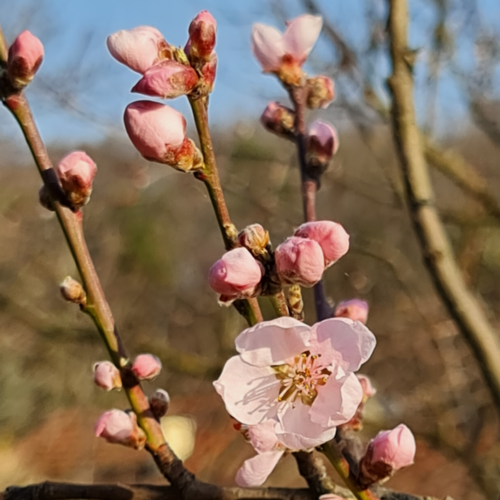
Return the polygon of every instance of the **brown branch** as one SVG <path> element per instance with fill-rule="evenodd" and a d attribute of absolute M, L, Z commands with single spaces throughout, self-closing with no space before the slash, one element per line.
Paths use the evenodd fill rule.
<path fill-rule="evenodd" d="M 489 323 L 485 313 L 476 298 L 467 287 L 454 256 L 444 228 L 433 202 L 434 195 L 424 154 L 421 136 L 416 124 L 413 100 L 413 86 L 412 71 L 405 58 L 408 53 L 407 41 L 408 9 L 406 0 L 388 0 L 390 8 L 389 21 L 390 45 L 393 73 L 388 81 L 393 100 L 392 111 L 393 131 L 404 176 L 406 193 L 414 226 L 420 242 L 425 261 L 440 296 L 474 352 L 498 410 L 500 410 L 500 339 Z"/>

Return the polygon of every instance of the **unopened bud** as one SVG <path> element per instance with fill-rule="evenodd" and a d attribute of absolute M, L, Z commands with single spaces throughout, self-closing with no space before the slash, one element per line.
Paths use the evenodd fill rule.
<path fill-rule="evenodd" d="M 151 354 L 141 354 L 135 358 L 134 362 L 132 366 L 132 371 L 136 376 L 140 380 L 151 380 L 155 378 L 160 372 L 162 367 L 161 361 L 155 356 Z"/>
<path fill-rule="evenodd" d="M 203 168 L 203 158 L 192 140 L 186 136 L 186 121 L 181 113 L 168 106 L 153 101 L 138 101 L 128 105 L 125 111 L 124 118 L 125 126 L 130 139 L 141 155 L 147 160 L 169 165 L 178 170 L 186 172 L 197 170 Z"/>
<path fill-rule="evenodd" d="M 55 209 L 51 198 L 48 190 L 46 186 L 42 185 L 38 193 L 41 206 L 50 211 L 55 211 Z"/>
<path fill-rule="evenodd" d="M 159 419 L 164 416 L 167 412 L 170 404 L 170 397 L 167 391 L 161 389 L 157 389 L 154 393 L 149 399 L 151 409 L 155 417 Z"/>
<path fill-rule="evenodd" d="M 342 301 L 337 304 L 335 308 L 334 315 L 336 317 L 342 317 L 349 318 L 355 321 L 359 321 L 364 324 L 366 324 L 368 316 L 369 308 L 368 303 L 365 301 L 357 299 L 350 299 L 352 300 Z"/>
<path fill-rule="evenodd" d="M 217 66 L 218 60 L 217 56 L 214 51 L 207 62 L 205 62 L 201 68 L 202 80 L 200 87 L 200 92 L 206 95 L 206 94 L 210 93 L 213 89 L 216 76 Z"/>
<path fill-rule="evenodd" d="M 293 110 L 281 105 L 276 102 L 270 102 L 261 116 L 260 120 L 263 126 L 270 132 L 283 137 L 291 138 L 293 134 L 295 116 Z"/>
<path fill-rule="evenodd" d="M 391 430 L 380 432 L 370 443 L 366 452 L 360 463 L 360 480 L 363 486 L 365 487 L 390 477 L 395 471 L 413 464 L 416 451 L 416 445 L 414 436 L 408 427 L 402 424 Z"/>
<path fill-rule="evenodd" d="M 248 226 L 239 233 L 238 238 L 240 245 L 248 249 L 253 254 L 257 256 L 261 255 L 267 251 L 266 249 L 269 244 L 269 233 L 259 224 L 253 224 Z"/>
<path fill-rule="evenodd" d="M 97 172 L 97 168 L 95 163 L 86 153 L 79 151 L 75 151 L 64 157 L 59 163 L 56 170 L 63 190 L 72 206 L 78 209 L 85 205 L 89 201 L 93 186 L 93 181 Z"/>
<path fill-rule="evenodd" d="M 83 288 L 80 283 L 73 279 L 72 277 L 68 276 L 64 280 L 60 285 L 60 290 L 62 295 L 65 300 L 81 305 L 85 305 L 86 301 L 86 294 Z"/>
<path fill-rule="evenodd" d="M 94 381 L 97 386 L 107 391 L 115 389 L 122 389 L 122 382 L 119 370 L 115 366 L 114 364 L 109 361 L 103 361 L 95 364 L 93 368 L 94 372 Z"/>
<path fill-rule="evenodd" d="M 139 93 L 155 97 L 160 97 L 164 99 L 170 99 L 185 95 L 190 93 L 198 82 L 198 77 L 195 71 L 191 67 L 172 60 L 165 60 L 155 65 L 146 71 L 140 81 L 132 88 L 132 92 Z"/>
<path fill-rule="evenodd" d="M 326 76 L 318 76 L 316 77 L 308 78 L 306 83 L 307 91 L 307 105 L 309 109 L 327 108 L 334 98 L 334 85 L 333 80 Z"/>
<path fill-rule="evenodd" d="M 363 391 L 363 401 L 365 401 L 374 396 L 377 392 L 374 386 L 373 386 L 369 377 L 365 375 L 358 373 L 356 375 L 362 387 Z"/>
<path fill-rule="evenodd" d="M 189 27 L 189 33 L 190 57 L 198 59 L 208 60 L 214 49 L 216 41 L 216 22 L 212 15 L 207 11 L 205 10 L 201 12 L 194 18 Z"/>
<path fill-rule="evenodd" d="M 23 31 L 16 39 L 9 49 L 7 65 L 7 74 L 10 81 L 14 88 L 20 89 L 29 84 L 34 77 L 43 60 L 44 52 L 44 48 L 40 40 L 28 31 Z"/>
<path fill-rule="evenodd" d="M 336 130 L 332 125 L 321 120 L 316 120 L 310 125 L 307 141 L 307 160 L 309 165 L 316 166 L 326 166 L 337 150 L 339 144 Z"/>
<path fill-rule="evenodd" d="M 139 450 L 144 448 L 146 441 L 146 436 L 143 430 L 137 424 L 137 419 L 135 413 L 128 413 L 117 409 L 113 409 L 104 413 L 99 419 L 95 426 L 94 431 L 95 436 L 104 438 L 107 442 L 119 444 Z"/>
<path fill-rule="evenodd" d="M 291 237 L 276 248 L 275 255 L 276 269 L 280 281 L 284 284 L 297 284 L 306 287 L 311 287 L 320 281 L 325 268 L 323 252 L 319 244 L 315 241 L 307 238 Z"/>

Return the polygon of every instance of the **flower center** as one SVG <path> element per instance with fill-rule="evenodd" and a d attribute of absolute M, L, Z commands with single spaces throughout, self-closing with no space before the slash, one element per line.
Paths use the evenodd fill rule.
<path fill-rule="evenodd" d="M 298 399 L 305 405 L 312 405 L 318 393 L 317 387 L 325 384 L 328 378 L 331 374 L 331 371 L 324 367 L 320 361 L 321 354 L 311 355 L 309 351 L 305 351 L 300 355 L 295 357 L 291 364 L 278 365 L 273 367 L 277 378 L 281 381 L 280 391 L 278 397 L 278 402 L 286 402 L 292 404 Z"/>

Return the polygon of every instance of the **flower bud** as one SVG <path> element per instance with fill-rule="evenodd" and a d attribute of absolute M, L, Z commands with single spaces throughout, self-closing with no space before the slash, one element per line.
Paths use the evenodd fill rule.
<path fill-rule="evenodd" d="M 321 108 L 326 109 L 333 100 L 334 98 L 334 84 L 333 80 L 326 76 L 318 76 L 316 77 L 308 78 L 306 83 L 307 93 L 307 107 L 310 109 L 316 109 Z"/>
<path fill-rule="evenodd" d="M 175 98 L 190 93 L 198 81 L 198 77 L 195 71 L 189 66 L 171 60 L 167 60 L 159 63 L 147 70 L 141 80 L 132 88 L 132 92 L 145 94 L 146 95 L 168 99 Z"/>
<path fill-rule="evenodd" d="M 122 389 L 122 382 L 119 370 L 115 366 L 114 364 L 109 361 L 102 361 L 95 364 L 93 368 L 94 374 L 94 383 L 99 387 L 107 391 L 115 389 Z"/>
<path fill-rule="evenodd" d="M 80 283 L 73 279 L 72 277 L 68 276 L 64 280 L 60 285 L 60 290 L 63 297 L 67 301 L 81 305 L 85 305 L 86 301 L 86 294 L 83 288 Z"/>
<path fill-rule="evenodd" d="M 283 137 L 291 138 L 293 133 L 295 115 L 292 110 L 275 102 L 270 102 L 261 116 L 260 120 L 263 126 L 270 132 Z"/>
<path fill-rule="evenodd" d="M 253 224 L 243 229 L 238 235 L 238 240 L 241 246 L 246 247 L 253 255 L 260 255 L 266 252 L 266 248 L 269 244 L 269 233 L 259 224 Z"/>
<path fill-rule="evenodd" d="M 374 386 L 373 386 L 369 377 L 365 375 L 357 373 L 356 376 L 361 385 L 361 386 L 363 390 L 363 401 L 365 401 L 374 396 L 377 392 Z"/>
<path fill-rule="evenodd" d="M 64 157 L 59 163 L 56 170 L 63 190 L 71 204 L 76 208 L 80 208 L 85 205 L 89 201 L 93 186 L 93 181 L 97 171 L 96 165 L 90 157 L 86 153 L 79 151 L 75 151 Z"/>
<path fill-rule="evenodd" d="M 278 276 L 282 283 L 291 284 L 297 284 L 306 287 L 311 287 L 320 281 L 325 268 L 324 263 L 324 257 L 320 245 L 315 241 L 306 238 L 290 237 L 276 249 L 275 254 L 276 267 Z"/>
<path fill-rule="evenodd" d="M 355 321 L 359 321 L 364 324 L 366 324 L 368 316 L 369 308 L 368 303 L 365 301 L 357 299 L 350 299 L 352 300 L 342 301 L 337 304 L 335 308 L 334 315 L 336 317 L 342 317 L 349 318 Z"/>
<path fill-rule="evenodd" d="M 143 430 L 137 424 L 137 419 L 135 413 L 128 413 L 117 409 L 113 409 L 104 413 L 99 419 L 95 426 L 94 431 L 95 436 L 104 438 L 107 442 L 121 444 L 138 450 L 143 449 L 146 441 L 146 436 Z"/>
<path fill-rule="evenodd" d="M 49 191 L 45 185 L 44 183 L 40 188 L 38 193 L 39 197 L 39 202 L 41 206 L 50 211 L 55 211 L 55 210 Z"/>
<path fill-rule="evenodd" d="M 165 164 L 182 171 L 186 172 L 202 168 L 202 158 L 194 143 L 186 135 L 186 122 L 182 114 L 170 107 L 156 102 L 148 101 L 138 101 L 128 105 L 125 111 L 124 121 L 127 132 L 132 143 L 143 157 L 147 160 Z"/>
<path fill-rule="evenodd" d="M 170 397 L 167 391 L 161 389 L 157 389 L 154 393 L 149 399 L 151 409 L 155 417 L 159 419 L 164 416 L 167 412 L 169 407 L 170 401 Z"/>
<path fill-rule="evenodd" d="M 161 361 L 155 356 L 151 354 L 141 354 L 135 358 L 134 362 L 132 366 L 132 371 L 136 376 L 140 380 L 151 380 L 155 378 L 160 373 L 162 366 Z"/>
<path fill-rule="evenodd" d="M 320 165 L 326 165 L 331 159 L 338 149 L 339 143 L 337 133 L 334 127 L 330 124 L 321 120 L 316 120 L 310 125 L 307 141 L 307 159 L 309 164 Z"/>
<path fill-rule="evenodd" d="M 211 55 L 216 43 L 216 22 L 212 15 L 208 11 L 204 10 L 197 15 L 190 24 L 189 29 L 190 57 L 207 60 Z"/>
<path fill-rule="evenodd" d="M 205 94 L 209 93 L 213 90 L 216 74 L 217 68 L 217 64 L 218 60 L 215 52 L 213 52 L 210 57 L 208 61 L 203 65 L 201 69 L 202 77 L 202 81 L 200 86 L 200 90 Z"/>
<path fill-rule="evenodd" d="M 169 45 L 164 39 L 160 31 L 155 28 L 147 26 L 141 26 L 130 30 L 122 30 L 110 35 L 107 39 L 107 46 L 110 53 L 116 60 L 125 65 L 134 71 L 143 74 L 151 67 L 163 59 L 172 59 L 172 51 Z"/>
<path fill-rule="evenodd" d="M 225 253 L 211 268 L 209 272 L 209 282 L 212 289 L 223 296 L 231 299 L 252 297 L 255 294 L 262 277 L 262 269 L 260 265 L 246 248 L 236 248 Z"/>
<path fill-rule="evenodd" d="M 7 65 L 7 74 L 10 81 L 14 88 L 20 89 L 29 84 L 34 77 L 43 60 L 44 52 L 44 48 L 40 40 L 28 31 L 23 31 L 16 39 L 9 49 Z"/>
<path fill-rule="evenodd" d="M 329 267 L 347 253 L 349 246 L 349 235 L 341 225 L 332 221 L 315 221 L 302 224 L 295 232 L 295 236 L 303 238 L 307 238 L 313 240 L 319 244 L 323 252 L 325 263 L 325 267 Z"/>
<path fill-rule="evenodd" d="M 360 463 L 361 473 L 360 480 L 365 487 L 376 482 L 380 481 L 389 477 L 397 470 L 413 464 L 416 451 L 416 445 L 414 437 L 411 431 L 403 423 L 392 430 L 380 432 L 370 443 L 366 452 Z"/>

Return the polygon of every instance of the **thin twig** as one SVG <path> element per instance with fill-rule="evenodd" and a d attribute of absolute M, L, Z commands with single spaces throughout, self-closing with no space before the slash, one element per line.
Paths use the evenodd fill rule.
<path fill-rule="evenodd" d="M 405 182 L 405 187 L 414 226 L 418 236 L 426 264 L 434 281 L 438 292 L 475 354 L 498 411 L 500 410 L 500 339 L 489 323 L 485 313 L 476 298 L 467 287 L 454 256 L 444 228 L 433 202 L 434 195 L 425 158 L 420 134 L 416 124 L 413 97 L 413 84 L 412 71 L 405 57 L 407 53 L 408 6 L 406 0 L 388 0 L 390 9 L 388 28 L 390 36 L 390 45 L 393 73 L 388 81 L 393 100 L 392 113 L 394 137 L 397 147 Z"/>

